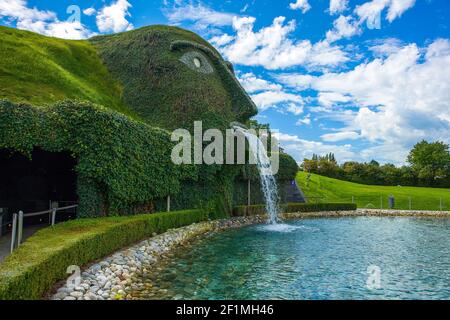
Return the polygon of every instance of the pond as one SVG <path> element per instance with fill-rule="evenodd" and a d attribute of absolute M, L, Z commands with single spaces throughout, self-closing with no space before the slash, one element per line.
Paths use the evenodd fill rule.
<path fill-rule="evenodd" d="M 154 270 L 138 280 L 145 285 L 131 294 L 136 299 L 450 299 L 450 219 L 443 218 L 371 217 L 325 218 L 296 220 L 274 228 L 266 225 L 255 225 L 238 229 L 232 229 L 199 239 L 184 247 L 177 249 Z"/>

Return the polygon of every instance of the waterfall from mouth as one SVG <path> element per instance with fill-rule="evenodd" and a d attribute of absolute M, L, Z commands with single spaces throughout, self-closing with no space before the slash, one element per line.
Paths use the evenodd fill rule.
<path fill-rule="evenodd" d="M 264 195 L 266 205 L 266 209 L 269 216 L 268 223 L 275 224 L 278 222 L 278 214 L 279 210 L 278 203 L 278 192 L 276 180 L 273 174 L 271 163 L 263 143 L 257 136 L 238 126 L 234 126 L 235 130 L 243 134 L 246 138 L 248 142 L 259 172 L 261 184 L 261 189 Z"/>

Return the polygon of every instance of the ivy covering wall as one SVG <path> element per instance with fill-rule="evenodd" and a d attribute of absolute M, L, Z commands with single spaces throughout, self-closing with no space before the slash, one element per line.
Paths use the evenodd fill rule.
<path fill-rule="evenodd" d="M 69 151 L 78 161 L 75 169 L 78 175 L 78 193 L 80 201 L 79 213 L 83 216 L 131 213 L 142 205 L 157 199 L 179 191 L 181 179 L 190 174 L 195 176 L 194 167 L 190 173 L 174 165 L 170 159 L 172 143 L 167 131 L 152 127 L 100 106 L 85 102 L 75 101 L 63 101 L 47 107 L 35 107 L 24 104 L 15 104 L 1 99 L 0 104 L 0 148 L 18 151 L 29 156 L 34 148 L 38 147 L 47 151 Z"/>
<path fill-rule="evenodd" d="M 34 147 L 51 152 L 68 151 L 78 161 L 75 168 L 78 178 L 79 216 L 123 215 L 166 209 L 165 197 L 171 195 L 171 209 L 210 208 L 219 217 L 228 215 L 237 200 L 246 197 L 247 191 L 238 185 L 250 175 L 257 191 L 259 177 L 255 166 L 219 165 L 173 165 L 170 155 L 174 144 L 170 140 L 170 131 L 177 128 L 192 130 L 194 121 L 202 120 L 204 130 L 211 128 L 225 130 L 234 121 L 247 122 L 258 110 L 234 76 L 233 69 L 208 42 L 192 32 L 175 27 L 152 26 L 118 34 L 95 37 L 87 41 L 74 41 L 49 38 L 24 31 L 1 28 L 0 38 L 7 40 L 9 51 L 20 53 L 20 47 L 32 48 L 19 61 L 12 59 L 8 67 L 16 74 L 14 90 L 0 90 L 0 106 L 0 148 L 30 156 Z M 279 180 L 293 180 L 293 159 L 281 153 Z M 43 55 L 48 66 L 27 80 L 28 74 L 23 71 L 22 64 L 33 65 L 35 55 Z M 210 64 L 212 72 L 200 72 L 185 64 L 182 59 L 201 55 L 203 63 Z M 80 81 L 90 88 L 101 88 L 91 94 L 80 95 L 83 101 L 74 100 Z M 51 90 L 41 90 L 29 83 L 39 83 L 39 78 L 51 83 Z M 56 73 L 65 75 L 64 81 L 53 80 Z M 19 90 L 20 86 L 30 88 L 33 92 Z M 7 52 L 0 50 L 0 56 L 7 57 Z"/>

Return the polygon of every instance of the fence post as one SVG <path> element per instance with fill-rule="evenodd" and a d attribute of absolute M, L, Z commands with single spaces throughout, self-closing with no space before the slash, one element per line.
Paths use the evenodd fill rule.
<path fill-rule="evenodd" d="M 20 245 L 22 241 L 23 233 L 23 211 L 19 211 L 18 218 L 18 230 L 17 234 L 18 236 L 17 242 L 17 246 L 21 246 Z"/>
<path fill-rule="evenodd" d="M 409 198 L 409 210 L 411 210 L 412 209 L 411 198 L 410 196 Z"/>
<path fill-rule="evenodd" d="M 170 212 L 170 204 L 171 198 L 170 200 L 170 195 L 168 195 L 167 198 L 167 212 Z"/>
<path fill-rule="evenodd" d="M 380 196 L 380 209 L 383 209 L 383 203 L 382 196 Z"/>
<path fill-rule="evenodd" d="M 352 203 L 354 203 L 354 196 L 352 196 Z"/>
<path fill-rule="evenodd" d="M 3 224 L 3 213 L 0 213 L 0 237 L 2 236 Z"/>
<path fill-rule="evenodd" d="M 440 210 L 441 212 L 443 207 L 442 202 L 442 197 L 440 197 Z"/>
<path fill-rule="evenodd" d="M 17 228 L 17 213 L 14 213 L 13 215 L 12 230 L 11 243 L 10 252 L 12 253 L 15 247 L 16 234 Z"/>
<path fill-rule="evenodd" d="M 53 208 L 51 215 L 51 225 L 53 226 L 55 225 L 56 215 L 56 208 Z"/>
<path fill-rule="evenodd" d="M 247 188 L 247 205 L 250 206 L 251 204 L 251 183 L 250 179 L 248 179 Z"/>

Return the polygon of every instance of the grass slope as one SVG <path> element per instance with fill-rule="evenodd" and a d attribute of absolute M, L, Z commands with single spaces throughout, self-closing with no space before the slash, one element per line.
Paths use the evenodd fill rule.
<path fill-rule="evenodd" d="M 395 198 L 395 209 L 409 209 L 409 199 L 411 199 L 411 209 L 416 210 L 439 210 L 441 198 L 442 200 L 442 209 L 446 211 L 450 211 L 450 189 L 436 188 L 413 187 L 391 186 L 384 186 L 366 185 L 354 183 L 312 174 L 309 182 L 307 182 L 307 173 L 299 171 L 296 178 L 297 183 L 304 193 L 306 197 L 310 198 L 309 202 L 352 202 L 352 197 L 359 208 L 373 208 L 388 207 L 388 197 L 392 194 Z"/>
<path fill-rule="evenodd" d="M 80 41 L 66 40 L 44 36 L 31 32 L 0 26 L 0 98 L 6 98 L 13 102 L 24 102 L 39 105 L 49 104 L 64 99 L 81 99 L 96 103 L 134 117 L 134 113 L 121 100 L 122 89 L 119 83 L 113 79 L 92 45 L 87 41 Z"/>

